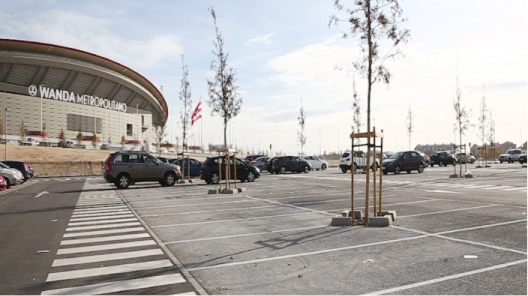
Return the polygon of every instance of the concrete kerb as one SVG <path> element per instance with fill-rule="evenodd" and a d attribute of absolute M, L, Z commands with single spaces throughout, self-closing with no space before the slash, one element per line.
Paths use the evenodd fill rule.
<path fill-rule="evenodd" d="M 208 190 L 208 194 L 237 194 L 246 192 L 248 190 L 244 187 L 239 187 L 241 188 L 229 189 L 212 189 Z"/>
<path fill-rule="evenodd" d="M 331 221 L 330 226 L 344 226 L 361 225 L 364 219 L 364 215 L 362 210 L 355 210 L 353 218 L 350 210 L 342 210 L 341 216 L 333 217 Z M 369 217 L 368 223 L 364 226 L 371 227 L 387 227 L 393 224 L 397 217 L 396 211 L 392 210 L 388 211 L 379 212 L 379 216 Z"/>

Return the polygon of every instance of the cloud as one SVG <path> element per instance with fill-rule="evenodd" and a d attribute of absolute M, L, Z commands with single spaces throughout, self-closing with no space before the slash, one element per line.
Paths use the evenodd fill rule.
<path fill-rule="evenodd" d="M 113 60 L 133 68 L 155 68 L 163 65 L 168 61 L 178 61 L 183 50 L 178 36 L 168 35 L 155 35 L 147 40 L 137 40 L 127 39 L 113 32 L 111 27 L 115 25 L 112 20 L 74 11 L 54 9 L 40 12 L 26 19 L 6 13 L 0 14 L 0 22 L 11 24 L 0 29 L 0 33 L 8 38 L 29 40 L 55 44 L 74 48 L 94 53 Z"/>
<path fill-rule="evenodd" d="M 245 42 L 246 46 L 249 46 L 261 44 L 269 44 L 270 42 L 270 38 L 276 33 L 270 33 L 250 39 Z"/>

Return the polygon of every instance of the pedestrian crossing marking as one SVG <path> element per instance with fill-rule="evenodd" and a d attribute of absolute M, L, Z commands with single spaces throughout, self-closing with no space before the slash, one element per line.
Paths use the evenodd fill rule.
<path fill-rule="evenodd" d="M 115 260 L 119 260 L 131 258 L 136 258 L 149 256 L 162 255 L 165 253 L 160 249 L 147 249 L 149 250 L 133 251 L 129 252 L 113 253 L 101 255 L 93 255 L 89 256 L 59 259 L 54 260 L 52 267 L 72 265 L 90 263 L 101 262 Z"/>
<path fill-rule="evenodd" d="M 104 250 L 111 250 L 125 248 L 136 247 L 156 245 L 155 241 L 151 240 L 144 240 L 142 241 L 138 241 L 122 243 L 111 244 L 91 246 L 60 249 L 57 251 L 57 255 L 68 254 L 99 251 Z"/>
<path fill-rule="evenodd" d="M 104 242 L 120 240 L 134 239 L 139 238 L 144 238 L 149 237 L 151 236 L 147 233 L 140 233 L 136 234 L 132 234 L 113 236 L 108 236 L 92 238 L 78 239 L 64 240 L 59 244 L 62 245 L 70 245 L 81 244 L 99 242 Z"/>

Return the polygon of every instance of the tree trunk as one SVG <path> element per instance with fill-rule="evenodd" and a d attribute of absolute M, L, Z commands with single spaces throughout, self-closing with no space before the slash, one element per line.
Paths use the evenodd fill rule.
<path fill-rule="evenodd" d="M 226 133 L 227 129 L 227 120 L 224 120 L 224 150 L 227 150 L 227 131 Z"/>

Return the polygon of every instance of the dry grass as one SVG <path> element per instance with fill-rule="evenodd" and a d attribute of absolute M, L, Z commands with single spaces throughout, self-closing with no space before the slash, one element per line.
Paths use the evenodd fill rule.
<path fill-rule="evenodd" d="M 108 150 L 82 149 L 63 148 L 53 147 L 19 146 L 7 144 L 7 159 L 27 162 L 32 166 L 37 176 L 74 176 L 97 175 L 102 175 L 103 163 L 112 151 Z M 191 157 L 203 162 L 208 155 L 201 154 L 191 154 Z M 5 160 L 5 145 L 0 145 L 0 160 Z M 161 156 L 169 158 L 177 158 L 176 154 L 162 154 Z"/>

